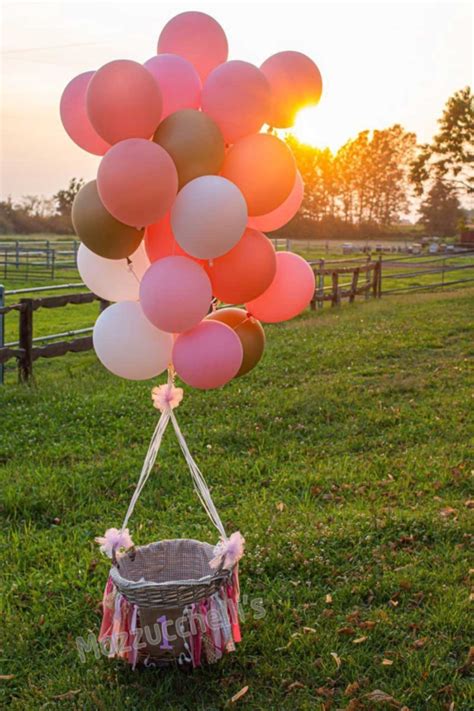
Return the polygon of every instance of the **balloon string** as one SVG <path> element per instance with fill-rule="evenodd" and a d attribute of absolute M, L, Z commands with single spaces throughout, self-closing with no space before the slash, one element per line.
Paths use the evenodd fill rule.
<path fill-rule="evenodd" d="M 134 269 L 133 264 L 129 257 L 126 258 L 128 271 L 133 275 L 139 285 L 141 281 Z"/>

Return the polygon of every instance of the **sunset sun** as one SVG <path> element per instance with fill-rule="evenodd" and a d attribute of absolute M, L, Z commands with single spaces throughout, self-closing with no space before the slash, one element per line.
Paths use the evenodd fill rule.
<path fill-rule="evenodd" d="M 288 131 L 293 135 L 301 142 L 321 148 L 328 147 L 334 152 L 347 140 L 347 136 L 342 126 L 334 121 L 334 115 L 325 110 L 324 101 L 324 95 L 321 103 L 316 106 L 310 106 L 302 109 L 298 112 L 294 126 Z"/>

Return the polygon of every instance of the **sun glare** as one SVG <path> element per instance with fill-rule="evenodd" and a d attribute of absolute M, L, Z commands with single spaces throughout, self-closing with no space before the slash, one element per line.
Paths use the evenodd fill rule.
<path fill-rule="evenodd" d="M 295 124 L 288 132 L 293 134 L 301 142 L 321 148 L 328 147 L 334 152 L 347 140 L 347 136 L 342 134 L 341 129 L 334 121 L 334 117 L 329 115 L 324 109 L 324 105 L 306 107 L 299 111 L 296 117 Z"/>

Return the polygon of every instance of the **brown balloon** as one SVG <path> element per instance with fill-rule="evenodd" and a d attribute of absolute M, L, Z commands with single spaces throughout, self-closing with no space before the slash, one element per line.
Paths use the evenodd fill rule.
<path fill-rule="evenodd" d="M 83 186 L 76 196 L 72 208 L 72 220 L 75 231 L 80 239 L 91 251 L 100 256 L 110 259 L 122 259 L 131 255 L 138 247 L 144 236 L 144 229 L 140 230 L 122 223 L 115 219 L 104 207 L 99 197 L 95 179 Z"/>
<path fill-rule="evenodd" d="M 260 360 L 263 354 L 265 345 L 265 335 L 263 327 L 258 320 L 248 314 L 245 310 L 238 308 L 226 308 L 219 309 L 208 315 L 207 319 L 220 321 L 231 327 L 238 336 L 241 342 L 243 350 L 243 357 L 242 364 L 236 376 L 237 377 L 244 375 L 254 368 Z"/>
<path fill-rule="evenodd" d="M 173 159 L 178 173 L 179 183 L 179 189 L 195 178 L 205 175 L 218 174 L 223 164 L 225 152 L 225 144 L 221 131 L 213 120 L 203 112 L 192 109 L 184 109 L 175 112 L 164 119 L 155 132 L 153 141 L 163 147 Z"/>

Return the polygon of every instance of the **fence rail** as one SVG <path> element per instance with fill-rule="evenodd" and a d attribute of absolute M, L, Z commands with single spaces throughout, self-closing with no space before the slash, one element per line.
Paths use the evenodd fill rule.
<path fill-rule="evenodd" d="M 84 292 L 51 296 L 43 296 L 36 298 L 21 298 L 18 303 L 4 305 L 4 296 L 28 292 L 32 293 L 46 291 L 48 287 L 39 287 L 35 289 L 21 289 L 9 291 L 5 291 L 0 286 L 0 383 L 4 383 L 4 363 L 16 357 L 18 364 L 18 374 L 20 382 L 27 382 L 33 375 L 33 363 L 40 358 L 48 358 L 65 355 L 66 353 L 86 351 L 92 349 L 92 335 L 82 335 L 93 331 L 92 327 L 67 331 L 33 338 L 33 318 L 34 312 L 41 308 L 51 309 L 66 306 L 71 304 L 76 305 L 98 301 L 101 311 L 110 303 L 90 292 Z M 19 313 L 19 340 L 12 342 L 4 343 L 4 315 L 15 311 Z M 78 284 L 49 287 L 60 289 L 77 288 Z M 73 340 L 57 340 L 72 336 L 81 336 Z M 37 342 L 46 344 L 36 346 Z"/>
<path fill-rule="evenodd" d="M 29 240 L 22 240 L 0 241 L 0 275 L 4 279 L 20 277 L 26 281 L 31 278 L 38 280 L 48 279 L 53 281 L 57 278 L 64 278 L 64 272 L 70 270 L 76 270 L 77 258 L 77 251 L 80 244 L 77 240 Z"/>

